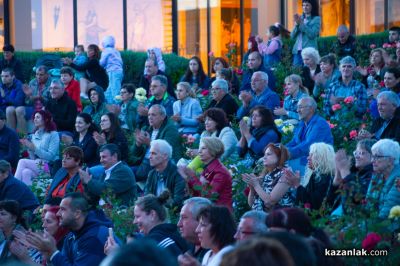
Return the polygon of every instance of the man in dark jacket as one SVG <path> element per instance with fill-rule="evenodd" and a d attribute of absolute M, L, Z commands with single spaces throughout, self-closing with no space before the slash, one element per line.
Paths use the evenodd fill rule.
<path fill-rule="evenodd" d="M 154 168 L 149 172 L 146 184 L 144 190 L 145 194 L 151 194 L 159 196 L 163 190 L 168 189 L 171 194 L 172 202 L 168 205 L 180 208 L 183 199 L 185 195 L 184 188 L 185 190 L 185 182 L 178 172 L 175 164 L 171 162 L 172 150 L 173 150 L 170 144 L 166 141 L 161 139 L 157 139 L 152 141 L 150 145 L 150 166 Z"/>
<path fill-rule="evenodd" d="M 22 87 L 22 82 L 15 78 L 14 71 L 10 68 L 6 68 L 1 71 L 1 79 L 2 83 L 0 87 L 1 94 L 0 95 L 0 104 L 2 111 L 6 111 L 10 106 L 13 110 L 17 107 L 24 105 L 24 100 L 25 96 Z M 7 110 L 7 114 L 9 111 Z"/>
<path fill-rule="evenodd" d="M 120 204 L 128 205 L 132 204 L 136 197 L 136 182 L 135 177 L 132 171 L 125 163 L 120 160 L 120 152 L 118 146 L 114 144 L 105 144 L 100 149 L 100 162 L 103 166 L 105 170 L 104 174 L 99 180 L 94 178 L 86 172 L 82 170 L 78 172 L 84 185 L 85 192 L 94 197 L 101 197 L 109 188 L 113 192 L 116 199 L 122 203 Z"/>
<path fill-rule="evenodd" d="M 63 247 L 61 251 L 57 250 L 55 239 L 48 234 L 44 235 L 31 232 L 27 233 L 27 241 L 39 247 L 39 251 L 48 257 L 52 265 L 56 266 L 79 265 L 99 265 L 101 261 L 105 258 L 104 250 L 104 246 L 109 235 L 109 228 L 112 227 L 112 222 L 101 217 L 94 211 L 89 211 L 89 204 L 85 197 L 80 193 L 70 193 L 64 197 L 60 204 L 60 209 L 57 214 L 60 219 L 60 225 L 72 231 L 66 236 Z"/>
<path fill-rule="evenodd" d="M 228 93 L 229 91 L 229 86 L 227 82 L 225 80 L 221 79 L 216 79 L 212 84 L 211 92 L 212 98 L 213 99 L 208 106 L 207 109 L 212 108 L 218 108 L 222 109 L 226 113 L 227 117 L 231 122 L 235 120 L 237 110 L 239 109 L 238 105 L 233 97 Z"/>
<path fill-rule="evenodd" d="M 17 133 L 13 130 L 6 126 L 6 117 L 5 113 L 1 110 L 0 111 L 0 158 L 1 160 L 5 160 L 9 162 L 13 168 L 16 168 L 18 162 L 19 156 L 19 139 Z"/>
<path fill-rule="evenodd" d="M 149 58 L 145 61 L 145 71 L 144 75 L 141 75 L 140 80 L 138 86 L 144 88 L 146 91 L 148 96 L 150 96 L 150 85 L 152 81 L 152 77 L 156 76 L 157 75 L 162 75 L 166 77 L 168 85 L 167 86 L 167 90 L 168 94 L 175 98 L 176 98 L 174 90 L 170 79 L 163 71 L 159 70 L 157 63 L 157 61 Z"/>
<path fill-rule="evenodd" d="M 13 69 L 16 79 L 20 80 L 20 81 L 24 82 L 25 80 L 23 76 L 22 65 L 21 61 L 16 58 L 14 54 L 15 50 L 13 46 L 14 45 L 8 44 L 3 47 L 3 58 L 0 62 L 0 72 L 4 69 L 9 68 Z"/>
<path fill-rule="evenodd" d="M 67 131 L 73 133 L 75 126 L 75 121 L 77 114 L 77 108 L 75 102 L 70 98 L 65 90 L 62 82 L 58 79 L 53 79 L 50 86 L 50 92 L 51 98 L 46 104 L 44 108 L 52 114 L 55 123 L 58 131 Z"/>
<path fill-rule="evenodd" d="M 331 49 L 331 52 L 336 54 L 337 55 L 339 60 L 343 58 L 343 57 L 350 56 L 354 58 L 354 56 L 356 52 L 356 39 L 350 34 L 349 30 L 346 25 L 342 25 L 338 27 L 337 34 L 337 42 L 334 43 Z"/>
<path fill-rule="evenodd" d="M 11 171 L 11 166 L 8 162 L 4 160 L 0 160 L 0 201 L 5 200 L 15 200 L 19 202 L 23 210 L 28 210 L 32 211 L 36 209 L 39 205 L 38 199 L 36 197 L 32 192 L 28 186 L 19 180 L 12 176 Z"/>

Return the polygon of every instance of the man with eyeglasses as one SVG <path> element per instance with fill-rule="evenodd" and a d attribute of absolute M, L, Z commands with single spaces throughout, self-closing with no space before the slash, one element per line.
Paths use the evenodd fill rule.
<path fill-rule="evenodd" d="M 377 97 L 377 103 L 378 107 L 379 117 L 373 121 L 370 132 L 366 130 L 361 130 L 359 133 L 359 138 L 374 138 L 378 140 L 383 139 L 392 139 L 400 142 L 400 99 L 398 95 L 392 91 L 384 91 L 379 93 Z"/>
<path fill-rule="evenodd" d="M 217 79 L 212 83 L 211 94 L 213 100 L 212 100 L 207 108 L 207 109 L 214 108 L 219 108 L 225 111 L 227 117 L 230 121 L 234 121 L 236 114 L 237 111 L 239 107 L 234 99 L 229 93 L 229 87 L 228 82 L 222 79 Z"/>
<path fill-rule="evenodd" d="M 238 225 L 238 227 L 234 237 L 238 242 L 246 240 L 256 235 L 267 233 L 268 229 L 266 223 L 266 219 L 267 215 L 265 212 L 261 211 L 252 210 L 247 212 L 243 214 Z"/>
<path fill-rule="evenodd" d="M 258 72 L 254 72 L 251 78 L 251 85 L 252 91 L 242 91 L 239 97 L 242 101 L 242 105 L 237 112 L 237 116 L 239 120 L 250 113 L 250 110 L 257 105 L 261 105 L 266 107 L 272 111 L 276 108 L 280 108 L 280 99 L 277 93 L 271 90 L 268 85 L 269 83 L 267 74 L 261 71 L 256 71 Z"/>
<path fill-rule="evenodd" d="M 334 115 L 334 112 L 332 108 L 333 105 L 343 103 L 344 99 L 350 96 L 354 97 L 354 104 L 356 108 L 355 116 L 362 117 L 365 113 L 367 109 L 368 98 L 366 89 L 364 85 L 360 82 L 354 79 L 353 75 L 356 68 L 356 62 L 351 56 L 345 56 L 340 62 L 339 69 L 341 73 L 341 77 L 336 81 L 332 83 L 328 86 L 328 92 L 325 97 L 323 102 L 324 104 L 323 111 L 329 116 Z M 342 112 L 339 110 L 335 112 Z"/>
<path fill-rule="evenodd" d="M 312 97 L 303 97 L 298 103 L 297 109 L 300 121 L 296 127 L 294 133 L 292 140 L 286 145 L 290 154 L 290 159 L 288 163 L 294 171 L 298 170 L 302 176 L 305 171 L 305 167 L 307 163 L 307 158 L 311 144 L 321 142 L 333 145 L 333 138 L 330 127 L 326 120 L 317 114 L 316 115 L 317 105 L 315 101 Z"/>
<path fill-rule="evenodd" d="M 58 79 L 53 79 L 50 85 L 50 93 L 51 99 L 45 104 L 45 109 L 51 113 L 54 121 L 57 127 L 57 131 L 63 131 L 71 135 L 75 128 L 75 121 L 77 114 L 77 110 L 76 103 L 70 98 L 65 90 L 62 82 Z"/>

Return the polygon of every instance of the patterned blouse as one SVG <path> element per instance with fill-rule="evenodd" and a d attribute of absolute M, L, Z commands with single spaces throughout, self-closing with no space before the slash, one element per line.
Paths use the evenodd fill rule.
<path fill-rule="evenodd" d="M 273 190 L 274 186 L 278 183 L 281 176 L 282 176 L 283 172 L 281 168 L 276 168 L 271 172 L 266 174 L 263 179 L 262 182 L 261 186 L 262 186 L 265 192 L 269 193 Z M 292 190 L 290 188 L 279 201 L 276 205 L 277 206 L 285 207 L 289 207 L 293 206 L 294 202 L 294 198 L 292 194 Z M 267 207 L 265 205 L 263 201 L 259 196 L 258 194 L 255 194 L 255 198 L 252 207 L 253 210 L 265 211 L 269 211 Z"/>

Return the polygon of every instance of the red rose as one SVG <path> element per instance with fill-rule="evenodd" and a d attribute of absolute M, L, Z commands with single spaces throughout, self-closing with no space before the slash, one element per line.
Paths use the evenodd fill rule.
<path fill-rule="evenodd" d="M 358 134 L 356 130 L 353 130 L 349 132 L 350 139 L 355 139 L 353 138 L 357 137 Z"/>
<path fill-rule="evenodd" d="M 207 96 L 209 94 L 209 90 L 204 90 L 200 93 L 204 96 Z"/>
<path fill-rule="evenodd" d="M 28 150 L 27 152 L 26 150 L 22 152 L 21 156 L 22 158 L 26 158 L 30 156 L 29 155 Z"/>
<path fill-rule="evenodd" d="M 381 236 L 376 233 L 372 232 L 367 235 L 362 242 L 362 248 L 367 250 L 370 251 L 374 248 L 375 248 L 378 243 L 382 240 Z"/>
<path fill-rule="evenodd" d="M 304 203 L 304 208 L 307 209 L 311 209 L 311 204 L 309 203 Z"/>

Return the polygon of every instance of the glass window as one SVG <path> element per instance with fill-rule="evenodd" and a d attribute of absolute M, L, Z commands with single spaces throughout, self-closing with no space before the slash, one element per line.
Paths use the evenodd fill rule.
<path fill-rule="evenodd" d="M 3 47 L 4 45 L 4 4 L 3 0 L 0 0 L 0 47 Z"/>
<path fill-rule="evenodd" d="M 321 32 L 321 36 L 331 36 L 337 34 L 337 28 L 341 25 L 345 25 L 350 28 L 350 0 L 338 0 L 334 1 L 330 0 L 321 0 L 320 3 L 321 7 L 320 8 L 320 12 L 322 23 Z"/>
<path fill-rule="evenodd" d="M 367 34 L 384 31 L 384 0 L 355 0 L 355 8 L 356 12 L 355 27 L 357 35 L 362 34 Z"/>
<path fill-rule="evenodd" d="M 389 0 L 388 3 L 388 17 L 389 27 L 395 26 L 399 26 L 400 24 L 400 1 L 398 0 Z"/>
<path fill-rule="evenodd" d="M 45 50 L 49 51 L 54 50 L 71 50 L 73 46 L 73 19 L 72 0 L 31 0 L 32 8 L 32 13 L 31 11 L 32 19 L 32 49 L 36 50 Z"/>
<path fill-rule="evenodd" d="M 127 3 L 127 38 L 128 49 L 144 51 L 151 47 L 160 47 L 165 52 L 172 52 L 172 0 L 128 0 Z"/>
<path fill-rule="evenodd" d="M 82 44 L 86 47 L 90 44 L 97 44 L 101 49 L 101 42 L 104 37 L 110 35 L 114 36 L 116 43 L 116 49 L 123 49 L 123 9 L 122 0 L 113 0 L 112 3 L 108 0 L 79 0 L 77 3 L 78 37 L 78 43 Z"/>

